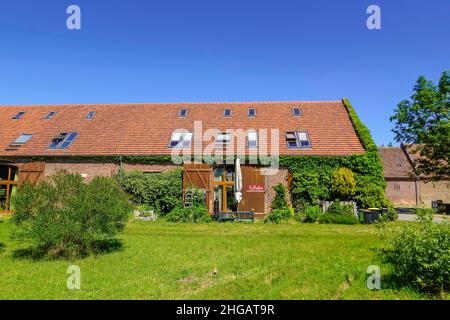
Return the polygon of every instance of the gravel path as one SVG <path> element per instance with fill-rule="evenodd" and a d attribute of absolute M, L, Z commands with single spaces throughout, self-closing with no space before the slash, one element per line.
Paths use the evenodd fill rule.
<path fill-rule="evenodd" d="M 418 219 L 417 215 L 413 214 L 409 214 L 399 213 L 398 216 L 398 220 L 401 221 L 417 221 Z M 438 216 L 434 216 L 433 219 L 433 221 L 438 222 L 443 222 L 445 221 L 450 222 L 450 220 L 448 220 Z"/>

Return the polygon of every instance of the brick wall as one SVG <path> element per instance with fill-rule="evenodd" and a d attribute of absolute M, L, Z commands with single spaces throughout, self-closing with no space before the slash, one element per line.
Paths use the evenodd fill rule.
<path fill-rule="evenodd" d="M 105 176 L 110 177 L 118 173 L 119 169 L 119 164 L 115 162 L 102 162 L 104 163 L 85 161 L 57 160 L 47 160 L 45 163 L 45 167 L 43 177 L 47 177 L 52 175 L 61 170 L 65 170 L 71 173 L 76 173 L 80 174 L 88 181 L 92 180 L 93 177 L 98 176 Z M 177 168 L 177 166 L 170 164 L 165 165 L 153 164 L 140 164 L 124 163 L 123 167 L 125 171 L 138 170 L 146 172 L 162 172 Z M 12 164 L 18 165 L 20 167 L 32 160 L 30 159 L 21 159 Z"/>
<path fill-rule="evenodd" d="M 428 181 L 420 181 L 420 191 L 421 191 L 420 195 L 421 202 L 427 207 L 431 207 L 431 201 L 441 200 L 445 203 L 450 203 L 450 180 L 445 180 L 441 181 L 434 181 L 436 182 Z"/>
<path fill-rule="evenodd" d="M 385 191 L 385 196 L 396 206 L 412 207 L 416 206 L 416 186 L 415 181 L 407 181 L 395 180 L 393 181 L 387 181 L 387 185 Z"/>
<path fill-rule="evenodd" d="M 265 197 L 265 213 L 269 213 L 271 208 L 271 204 L 274 199 L 276 194 L 273 188 L 273 186 L 274 186 L 280 183 L 287 187 L 288 169 L 284 168 L 280 168 L 276 174 L 266 176 L 265 183 L 266 194 Z M 289 195 L 287 200 L 288 200 L 289 205 L 291 203 L 290 199 Z"/>

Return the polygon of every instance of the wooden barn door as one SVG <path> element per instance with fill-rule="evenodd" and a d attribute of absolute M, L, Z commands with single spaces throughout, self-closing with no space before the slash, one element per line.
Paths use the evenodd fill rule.
<path fill-rule="evenodd" d="M 211 212 L 210 200 L 211 196 L 211 167 L 207 164 L 184 164 L 183 169 L 183 200 L 184 198 L 185 191 L 192 187 L 196 187 L 201 189 L 205 191 L 205 198 L 206 206 L 209 212 Z"/>
<path fill-rule="evenodd" d="M 19 178 L 18 185 L 20 186 L 24 184 L 24 183 L 28 183 L 32 185 L 35 185 L 43 176 L 45 168 L 45 163 L 43 162 L 30 162 L 32 163 L 28 163 L 20 164 L 19 169 Z"/>
<path fill-rule="evenodd" d="M 239 205 L 239 211 L 247 211 L 254 210 L 255 213 L 265 213 L 265 196 L 266 192 L 265 187 L 265 176 L 261 174 L 261 169 L 257 167 L 251 166 L 242 166 L 241 168 L 242 172 L 243 186 L 242 190 L 243 196 L 241 201 Z"/>

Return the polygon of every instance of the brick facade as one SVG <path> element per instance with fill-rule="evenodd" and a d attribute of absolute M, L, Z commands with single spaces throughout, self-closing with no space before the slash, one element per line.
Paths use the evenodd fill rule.
<path fill-rule="evenodd" d="M 387 181 L 385 192 L 385 196 L 396 206 L 403 207 L 412 207 L 416 206 L 416 187 L 418 187 L 418 183 L 415 181 L 404 181 L 398 180 L 396 181 Z"/>
<path fill-rule="evenodd" d="M 270 175 L 266 176 L 265 183 L 265 188 L 266 192 L 265 199 L 265 211 L 266 213 L 270 212 L 271 206 L 276 194 L 273 188 L 273 186 L 274 186 L 280 183 L 287 187 L 288 187 L 288 169 L 284 168 L 280 168 L 274 175 Z M 288 201 L 290 204 L 290 198 L 288 195 Z"/>
<path fill-rule="evenodd" d="M 420 183 L 420 200 L 423 205 L 427 207 L 431 207 L 431 201 L 441 200 L 445 203 L 450 204 L 450 180 L 431 181 L 421 180 Z"/>

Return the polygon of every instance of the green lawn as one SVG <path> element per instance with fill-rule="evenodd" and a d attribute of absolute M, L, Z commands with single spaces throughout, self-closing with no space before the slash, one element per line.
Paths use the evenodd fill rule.
<path fill-rule="evenodd" d="M 121 250 L 70 262 L 62 260 L 44 261 L 34 261 L 27 258 L 13 258 L 14 251 L 24 247 L 8 240 L 11 226 L 9 221 L 0 219 L 0 299 L 229 299 L 416 299 L 422 296 L 408 289 L 387 289 L 382 277 L 382 290 L 370 291 L 366 286 L 366 269 L 370 265 L 379 263 L 371 249 L 381 245 L 374 234 L 375 226 L 310 225 L 306 224 L 278 225 L 268 225 L 258 222 L 254 224 L 229 224 L 177 225 L 164 222 L 130 222 L 119 238 L 124 242 Z M 66 285 L 67 276 L 66 270 L 70 263 L 80 266 L 82 275 L 81 290 L 67 290 Z M 387 272 L 386 267 L 380 265 L 383 273 Z"/>

